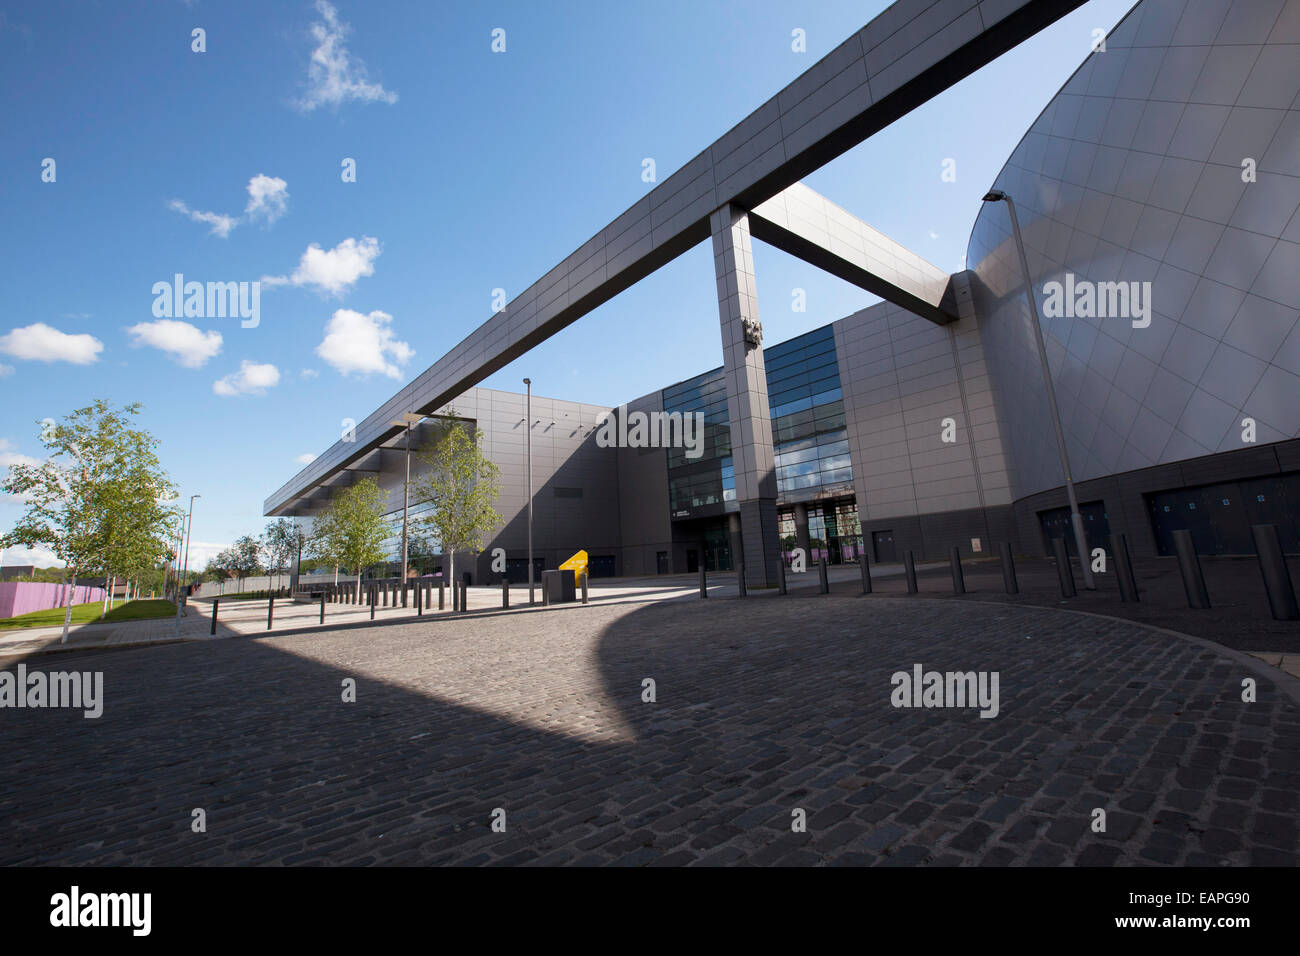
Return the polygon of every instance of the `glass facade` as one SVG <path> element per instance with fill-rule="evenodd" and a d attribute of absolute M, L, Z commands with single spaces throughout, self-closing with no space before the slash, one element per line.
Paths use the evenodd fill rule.
<path fill-rule="evenodd" d="M 716 369 L 663 390 L 664 411 L 688 414 L 703 413 L 704 433 L 703 453 L 696 459 L 687 458 L 683 448 L 668 448 L 667 453 L 669 480 L 670 512 L 676 518 L 718 513 L 737 509 L 725 382 L 722 369 Z"/>
<path fill-rule="evenodd" d="M 827 326 L 765 350 L 765 357 L 779 501 L 803 500 L 835 493 L 852 494 L 852 472 L 839 374 L 832 327 Z"/>
<path fill-rule="evenodd" d="M 808 502 L 814 561 L 826 554 L 833 563 L 857 560 L 859 532 L 853 495 L 853 479 L 833 329 L 828 325 L 764 350 L 774 448 L 779 503 Z M 704 455 L 694 460 L 686 458 L 683 449 L 668 449 L 670 513 L 674 519 L 713 518 L 738 508 L 731 451 L 728 409 L 723 369 L 718 368 L 663 390 L 664 411 L 704 414 L 705 434 Z M 710 568 L 730 568 L 729 544 L 724 525 L 709 524 L 712 534 L 705 558 Z M 794 536 L 793 512 L 781 513 L 781 536 Z"/>

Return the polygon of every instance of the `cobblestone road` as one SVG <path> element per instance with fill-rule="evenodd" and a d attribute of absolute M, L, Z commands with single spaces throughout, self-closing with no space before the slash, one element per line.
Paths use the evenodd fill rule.
<path fill-rule="evenodd" d="M 106 704 L 98 721 L 67 710 L 0 709 L 0 862 L 9 864 L 518 863 L 563 864 L 1297 864 L 1300 710 L 1264 673 L 1202 645 L 1127 623 L 1038 608 L 833 597 L 578 607 L 495 614 L 256 640 L 248 638 L 33 659 L 32 670 L 103 670 Z M 927 670 L 999 672 L 1000 713 L 984 720 L 974 708 L 894 708 L 890 675 L 919 663 Z M 1242 679 L 1258 681 L 1258 701 L 1242 703 Z M 1105 833 L 1089 829 L 1095 807 L 1107 811 Z M 191 832 L 193 809 L 206 812 L 207 832 Z M 356 703 L 341 701 L 346 678 L 357 681 Z M 489 827 L 496 807 L 505 810 L 506 832 Z M 806 813 L 807 832 L 791 832 L 796 808 Z M 642 702 L 644 679 L 655 681 L 656 702 Z"/>

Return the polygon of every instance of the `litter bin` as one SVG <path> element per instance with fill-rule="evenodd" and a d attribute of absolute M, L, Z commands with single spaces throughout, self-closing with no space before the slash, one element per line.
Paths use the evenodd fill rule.
<path fill-rule="evenodd" d="M 542 572 L 542 583 L 545 603 L 552 604 L 575 601 L 575 572 L 571 570 L 548 570 Z"/>

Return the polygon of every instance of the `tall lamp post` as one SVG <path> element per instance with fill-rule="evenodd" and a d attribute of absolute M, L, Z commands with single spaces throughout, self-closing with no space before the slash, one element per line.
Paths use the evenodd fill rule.
<path fill-rule="evenodd" d="M 182 581 L 187 574 L 188 568 L 188 552 L 192 527 L 192 522 L 193 504 L 195 499 L 202 496 L 199 493 L 191 496 L 189 504 L 189 515 L 187 519 L 187 525 L 184 549 L 184 557 L 182 575 Z"/>
<path fill-rule="evenodd" d="M 408 569 L 408 537 L 410 458 L 410 439 L 412 428 L 422 420 L 424 416 L 408 412 L 401 415 L 399 419 L 393 420 L 389 424 L 401 427 L 405 430 L 405 470 L 402 539 L 402 561 L 401 582 L 403 607 L 406 607 L 406 593 Z"/>
<path fill-rule="evenodd" d="M 1049 409 L 1057 440 L 1071 514 L 1071 520 L 1084 586 L 1090 590 L 1095 588 L 1083 522 L 1077 499 L 1064 435 L 1037 309 L 1033 286 L 1022 236 L 1014 204 L 1010 196 L 1003 191 L 994 189 L 983 197 L 984 202 L 1004 201 L 1007 205 L 1014 237 L 1022 269 L 1031 322 L 1037 348 Z"/>
<path fill-rule="evenodd" d="M 526 411 L 527 478 L 528 492 L 528 551 L 527 556 L 529 595 L 529 605 L 534 603 L 533 529 L 533 495 L 531 441 L 531 378 L 523 378 L 527 390 Z"/>

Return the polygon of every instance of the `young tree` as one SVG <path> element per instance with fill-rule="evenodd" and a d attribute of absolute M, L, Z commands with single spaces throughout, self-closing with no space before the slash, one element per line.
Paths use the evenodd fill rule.
<path fill-rule="evenodd" d="M 248 577 L 257 573 L 260 569 L 260 548 L 257 540 L 251 536 L 245 535 L 237 539 L 229 550 L 230 569 L 239 580 L 239 589 L 242 593 L 244 580 Z"/>
<path fill-rule="evenodd" d="M 111 595 L 118 575 L 129 580 L 149 567 L 155 566 L 170 553 L 170 540 L 179 528 L 184 516 L 178 507 L 168 503 L 176 498 L 175 489 L 162 472 L 152 448 L 141 445 L 138 437 L 132 440 L 138 445 L 131 453 L 131 466 L 127 472 L 107 484 L 112 504 L 106 515 L 106 591 L 103 615 L 111 606 Z"/>
<path fill-rule="evenodd" d="M 500 489 L 499 468 L 482 454 L 482 433 L 470 429 L 468 423 L 456 419 L 454 409 L 448 409 L 448 418 L 439 425 L 431 448 L 420 456 L 427 470 L 413 484 L 413 497 L 418 501 L 429 501 L 432 505 L 432 513 L 420 523 L 440 541 L 448 560 L 448 582 L 455 586 L 454 554 L 458 550 L 480 551 L 484 537 L 503 520 L 494 507 Z"/>
<path fill-rule="evenodd" d="M 205 574 L 212 580 L 219 581 L 221 585 L 221 593 L 224 593 L 224 585 L 234 574 L 233 566 L 234 560 L 231 548 L 226 548 L 210 559 Z"/>
<path fill-rule="evenodd" d="M 278 576 L 290 567 L 293 559 L 298 552 L 300 542 L 303 537 L 295 522 L 287 517 L 268 523 L 262 536 L 259 541 L 262 553 L 265 557 L 268 572 Z"/>
<path fill-rule="evenodd" d="M 40 437 L 49 454 L 40 464 L 11 466 L 2 488 L 11 495 L 23 496 L 27 509 L 12 531 L 0 538 L 0 545 L 46 546 L 66 563 L 70 579 L 62 639 L 66 643 L 77 576 L 101 571 L 109 578 L 139 532 L 128 530 L 138 524 L 152 534 L 167 536 L 169 518 L 165 509 L 155 509 L 143 501 L 147 488 L 159 499 L 170 497 L 171 488 L 154 452 L 158 442 L 148 432 L 131 427 L 131 419 L 142 408 L 137 402 L 118 408 L 101 399 L 74 411 L 58 423 L 44 422 Z"/>
<path fill-rule="evenodd" d="M 355 570 L 357 577 L 357 599 L 361 594 L 361 577 L 366 568 L 383 560 L 386 555 L 383 545 L 393 530 L 384 516 L 387 509 L 387 497 L 373 477 L 365 477 L 336 494 L 316 519 L 311 547 L 314 556 L 336 565 Z"/>

